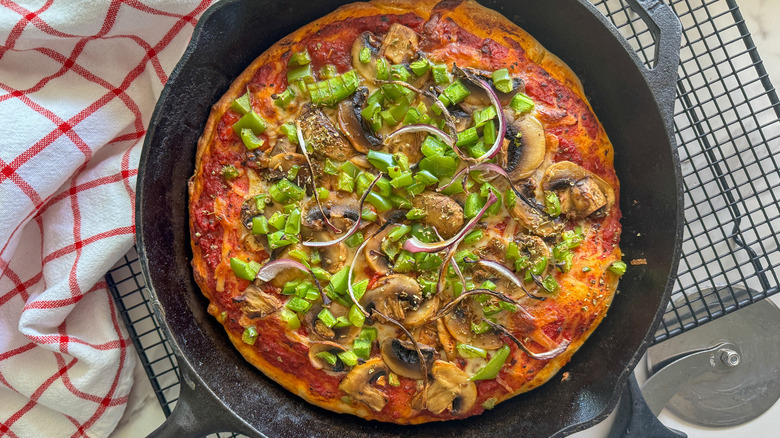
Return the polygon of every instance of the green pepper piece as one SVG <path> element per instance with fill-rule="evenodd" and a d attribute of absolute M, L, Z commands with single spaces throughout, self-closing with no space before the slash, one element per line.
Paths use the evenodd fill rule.
<path fill-rule="evenodd" d="M 444 177 L 449 177 L 453 176 L 457 168 L 457 158 L 445 155 L 443 156 L 435 156 L 423 158 L 419 163 L 419 169 L 428 171 L 439 178 Z"/>
<path fill-rule="evenodd" d="M 610 272 L 618 276 L 621 276 L 625 274 L 627 267 L 627 265 L 622 261 L 615 261 L 606 269 Z"/>
<path fill-rule="evenodd" d="M 429 62 L 426 58 L 422 58 L 415 61 L 410 64 L 410 69 L 414 72 L 416 76 L 421 76 L 427 72 L 431 67 Z"/>
<path fill-rule="evenodd" d="M 513 90 L 514 86 L 513 81 L 509 74 L 508 69 L 504 68 L 504 69 L 497 70 L 492 73 L 492 78 L 494 87 L 498 90 L 504 93 L 509 93 Z"/>
<path fill-rule="evenodd" d="M 252 228 L 251 233 L 257 235 L 264 234 L 268 234 L 269 230 L 269 226 L 267 218 L 264 216 L 257 216 L 252 218 Z"/>
<path fill-rule="evenodd" d="M 337 353 L 338 358 L 346 365 L 351 367 L 357 365 L 358 361 L 357 355 L 351 350 L 343 351 Z"/>
<path fill-rule="evenodd" d="M 446 64 L 433 64 L 432 67 L 433 76 L 434 80 L 437 85 L 441 85 L 449 82 L 449 76 Z"/>
<path fill-rule="evenodd" d="M 371 54 L 370 50 L 366 47 L 363 47 L 360 52 L 359 55 L 359 61 L 364 64 L 366 64 L 370 62 L 371 58 Z"/>
<path fill-rule="evenodd" d="M 364 220 L 371 221 L 375 221 L 379 218 L 378 217 L 377 213 L 372 209 L 370 207 L 366 206 L 367 207 L 364 207 L 361 213 L 361 218 Z"/>
<path fill-rule="evenodd" d="M 484 237 L 484 233 L 482 230 L 478 229 L 477 230 L 473 230 L 468 233 L 463 239 L 463 243 L 467 244 L 471 244 L 476 242 L 480 240 Z"/>
<path fill-rule="evenodd" d="M 543 288 L 549 292 L 553 293 L 557 291 L 559 289 L 559 285 L 555 279 L 552 276 L 548 275 L 543 279 L 542 284 Z"/>
<path fill-rule="evenodd" d="M 441 101 L 442 96 L 446 98 L 444 102 L 446 106 L 459 103 L 465 99 L 470 93 L 470 92 L 460 80 L 456 80 L 446 88 L 443 91 L 439 97 Z"/>
<path fill-rule="evenodd" d="M 520 92 L 519 92 L 511 99 L 509 106 L 514 109 L 517 114 L 524 114 L 529 112 L 534 109 L 534 103 L 532 99 L 528 96 Z"/>
<path fill-rule="evenodd" d="M 544 195 L 545 197 L 545 203 L 546 207 L 545 210 L 550 216 L 555 217 L 559 216 L 561 213 L 561 206 L 560 201 L 556 193 L 551 191 L 545 191 Z"/>
<path fill-rule="evenodd" d="M 398 257 L 393 268 L 394 272 L 402 273 L 411 272 L 414 268 L 415 264 L 415 260 L 413 255 L 410 251 L 403 250 Z"/>
<path fill-rule="evenodd" d="M 341 295 L 345 294 L 347 291 L 349 266 L 345 266 L 345 267 L 335 273 L 331 277 L 330 283 L 330 287 L 337 293 Z"/>
<path fill-rule="evenodd" d="M 252 110 L 249 90 L 243 95 L 232 102 L 230 108 L 234 111 L 242 115 L 246 114 Z"/>
<path fill-rule="evenodd" d="M 481 127 L 488 121 L 493 119 L 497 117 L 497 112 L 495 106 L 491 105 L 481 110 L 476 110 L 473 114 L 474 125 L 477 127 Z"/>
<path fill-rule="evenodd" d="M 369 151 L 366 157 L 369 162 L 375 167 L 384 173 L 388 173 L 388 168 L 397 165 L 392 154 L 370 150 Z"/>
<path fill-rule="evenodd" d="M 357 327 L 362 327 L 365 321 L 365 316 L 360 309 L 357 304 L 353 304 L 350 308 L 348 314 L 348 318 L 351 324 Z"/>
<path fill-rule="evenodd" d="M 258 135 L 262 133 L 266 130 L 266 123 L 259 114 L 253 111 L 250 111 L 240 118 L 232 127 L 234 132 L 240 135 L 242 130 L 247 128 L 251 130 L 253 134 Z"/>
<path fill-rule="evenodd" d="M 356 232 L 344 241 L 344 242 L 348 247 L 353 248 L 357 247 L 358 246 L 363 243 L 364 239 L 362 232 Z"/>
<path fill-rule="evenodd" d="M 300 313 L 306 313 L 310 309 L 312 304 L 308 301 L 297 296 L 294 296 L 284 305 L 289 309 L 295 312 Z"/>
<path fill-rule="evenodd" d="M 372 342 L 367 339 L 356 338 L 353 342 L 353 346 L 352 350 L 356 356 L 365 360 L 369 359 L 371 351 Z"/>
<path fill-rule="evenodd" d="M 439 178 L 438 178 L 427 170 L 422 170 L 416 174 L 415 173 L 414 180 L 426 186 L 435 184 L 439 182 Z"/>
<path fill-rule="evenodd" d="M 255 326 L 250 326 L 245 328 L 242 337 L 243 342 L 249 345 L 254 345 L 258 336 L 258 332 Z"/>
<path fill-rule="evenodd" d="M 416 220 L 424 218 L 426 216 L 426 212 L 423 209 L 419 208 L 413 208 L 406 214 L 406 218 L 410 220 Z"/>
<path fill-rule="evenodd" d="M 474 144 L 478 141 L 479 137 L 476 127 L 471 127 L 459 133 L 457 139 L 456 146 L 460 147 Z"/>
<path fill-rule="evenodd" d="M 390 80 L 399 80 L 404 82 L 408 82 L 410 78 L 409 72 L 403 64 L 396 64 L 391 66 L 390 71 Z"/>
<path fill-rule="evenodd" d="M 377 79 L 382 80 L 388 80 L 389 76 L 389 69 L 387 61 L 383 58 L 378 58 L 376 62 L 376 71 Z"/>
<path fill-rule="evenodd" d="M 293 53 L 288 61 L 288 67 L 302 66 L 311 63 L 311 58 L 307 50 L 305 48 L 304 50 Z"/>
<path fill-rule="evenodd" d="M 246 262 L 240 259 L 236 258 L 230 258 L 230 264 L 231 268 L 237 277 L 250 281 L 254 280 L 261 266 L 256 262 L 252 261 L 250 262 Z"/>
<path fill-rule="evenodd" d="M 288 69 L 287 74 L 288 84 L 294 83 L 297 81 L 302 81 L 307 84 L 310 84 L 314 82 L 314 77 L 311 71 L 311 64 L 306 64 L 308 65 L 298 67 L 296 68 Z"/>
<path fill-rule="evenodd" d="M 476 193 L 470 193 L 467 198 L 464 205 L 464 213 L 465 217 L 469 219 L 474 218 L 484 205 L 486 201 Z"/>
<path fill-rule="evenodd" d="M 332 366 L 335 366 L 338 361 L 338 357 L 334 354 L 329 351 L 322 351 L 318 353 L 314 356 L 316 357 L 323 360 L 327 363 Z"/>
<path fill-rule="evenodd" d="M 296 330 L 300 328 L 301 324 L 299 319 L 296 313 L 284 307 L 280 309 L 279 314 L 280 318 L 287 324 L 288 328 L 292 330 Z"/>
<path fill-rule="evenodd" d="M 337 189 L 343 191 L 351 193 L 355 190 L 355 182 L 353 178 L 347 173 L 342 171 L 339 175 L 337 183 Z"/>
<path fill-rule="evenodd" d="M 337 319 L 327 308 L 323 308 L 318 315 L 318 319 L 324 324 L 328 327 L 331 328 L 336 325 Z"/>
<path fill-rule="evenodd" d="M 484 367 L 477 371 L 470 379 L 471 381 L 482 380 L 486 380 L 495 379 L 506 361 L 511 351 L 507 345 L 504 345 L 494 354 Z"/>
<path fill-rule="evenodd" d="M 283 109 L 286 109 L 292 101 L 295 98 L 296 94 L 293 87 L 287 87 L 284 92 L 272 96 L 276 105 Z"/>
<path fill-rule="evenodd" d="M 478 358 L 476 357 L 487 358 L 487 353 L 485 349 L 484 349 L 467 344 L 458 343 L 456 346 L 459 355 L 464 358 Z"/>
<path fill-rule="evenodd" d="M 392 205 L 388 199 L 381 195 L 375 192 L 371 191 L 367 196 L 366 201 L 373 205 L 376 208 L 377 212 L 382 213 L 391 209 Z"/>
<path fill-rule="evenodd" d="M 301 211 L 296 208 L 289 214 L 284 230 L 286 234 L 296 235 L 300 233 L 301 219 Z"/>

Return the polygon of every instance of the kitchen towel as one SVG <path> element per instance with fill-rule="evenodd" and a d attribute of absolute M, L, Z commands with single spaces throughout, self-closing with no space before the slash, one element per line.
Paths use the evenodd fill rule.
<path fill-rule="evenodd" d="M 188 43 L 197 20 L 212 0 L 32 0 L 17 2 L 0 0 L 0 437 L 103 437 L 113 430 L 124 411 L 131 386 L 135 354 L 103 280 L 105 273 L 134 243 L 134 198 L 141 144 L 156 101 L 168 77 Z"/>

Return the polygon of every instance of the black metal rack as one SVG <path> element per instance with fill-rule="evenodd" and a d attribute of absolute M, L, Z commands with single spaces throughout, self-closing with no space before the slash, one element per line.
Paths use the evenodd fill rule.
<path fill-rule="evenodd" d="M 683 24 L 683 36 L 675 112 L 675 135 L 682 164 L 685 194 L 685 232 L 680 263 L 672 299 L 655 336 L 655 342 L 660 342 L 776 293 L 780 271 L 780 208 L 775 190 L 780 188 L 780 171 L 774 153 L 780 151 L 780 102 L 761 61 L 735 0 L 671 0 L 671 5 Z M 132 249 L 105 277 L 164 413 L 169 415 L 178 398 L 179 376 L 175 358 L 152 311 L 136 252 Z M 590 0 L 611 21 L 647 64 L 654 58 L 653 34 L 622 0 Z"/>

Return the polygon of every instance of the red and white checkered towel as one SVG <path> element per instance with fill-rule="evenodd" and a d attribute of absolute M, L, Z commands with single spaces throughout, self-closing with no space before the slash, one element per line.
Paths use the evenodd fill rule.
<path fill-rule="evenodd" d="M 0 437 L 108 436 L 124 411 L 132 382 L 134 352 L 103 281 L 105 273 L 133 245 L 135 186 L 142 140 L 158 95 L 190 39 L 196 20 L 212 0 L 81 0 L 27 0 L 19 2 L 0 0 Z"/>

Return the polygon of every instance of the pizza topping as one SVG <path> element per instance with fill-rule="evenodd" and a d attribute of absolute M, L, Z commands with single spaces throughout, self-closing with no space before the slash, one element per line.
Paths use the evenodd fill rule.
<path fill-rule="evenodd" d="M 362 364 L 353 367 L 339 384 L 339 389 L 349 395 L 355 400 L 359 401 L 365 404 L 375 411 L 380 411 L 384 408 L 388 401 L 387 396 L 373 385 L 379 378 L 388 374 L 388 369 L 382 359 L 377 357 L 369 360 Z"/>
<path fill-rule="evenodd" d="M 341 357 L 345 358 L 351 363 L 349 356 L 343 353 L 350 351 L 346 347 L 330 341 L 312 343 L 309 347 L 309 358 L 311 363 L 314 368 L 319 370 L 323 369 L 337 373 L 344 372 L 352 365 L 347 364 Z"/>
<path fill-rule="evenodd" d="M 233 301 L 238 304 L 244 313 L 251 319 L 262 318 L 275 312 L 284 305 L 276 296 L 265 292 L 253 284 L 250 284 L 240 296 L 234 298 Z"/>
<path fill-rule="evenodd" d="M 329 117 L 320 109 L 310 108 L 300 116 L 298 126 L 307 145 L 313 149 L 315 154 L 339 161 L 344 161 L 354 155 L 355 151 L 351 145 L 334 126 Z"/>
<path fill-rule="evenodd" d="M 429 370 L 436 355 L 435 349 L 418 343 L 420 353 L 419 355 L 412 342 L 402 341 L 396 338 L 387 338 L 381 344 L 380 350 L 382 358 L 391 371 L 400 376 L 406 377 L 415 380 L 422 380 L 424 377 L 420 360 L 421 355 L 424 359 Z"/>
<path fill-rule="evenodd" d="M 469 379 L 469 375 L 452 363 L 441 361 L 440 360 L 433 363 L 432 374 L 434 382 L 430 386 L 427 391 L 427 396 L 426 409 L 435 414 L 439 414 L 447 410 L 451 411 L 454 415 L 471 409 L 475 402 L 477 397 L 477 389 L 475 384 Z"/>
<path fill-rule="evenodd" d="M 338 120 L 340 129 L 349 140 L 354 148 L 354 149 L 363 154 L 368 153 L 369 149 L 375 149 L 381 145 L 381 141 L 374 134 L 370 132 L 370 127 L 366 128 L 363 124 L 360 109 L 362 104 L 361 99 L 364 100 L 367 94 L 367 88 L 361 86 L 354 95 L 352 100 L 345 100 L 338 104 Z"/>
<path fill-rule="evenodd" d="M 398 23 L 393 23 L 390 27 L 382 42 L 380 50 L 380 55 L 384 56 L 395 64 L 399 64 L 411 61 L 417 51 L 419 44 L 419 36 L 411 29 Z"/>
<path fill-rule="evenodd" d="M 509 177 L 512 182 L 517 182 L 531 176 L 543 161 L 546 153 L 546 142 L 544 129 L 539 120 L 531 115 L 527 115 L 511 122 L 507 128 L 506 137 L 509 141 L 503 144 L 499 161 L 505 165 L 508 171 Z"/>
<path fill-rule="evenodd" d="M 419 218 L 422 223 L 432 226 L 445 238 L 451 238 L 463 227 L 464 219 L 463 208 L 454 200 L 450 197 L 433 192 L 424 192 L 414 198 L 412 202 L 413 207 L 420 209 L 423 215 Z"/>
<path fill-rule="evenodd" d="M 543 189 L 547 191 L 553 191 L 560 200 L 561 208 L 561 213 L 572 219 L 581 219 L 595 213 L 599 214 L 607 212 L 611 209 L 615 201 L 614 191 L 611 186 L 598 176 L 574 163 L 566 161 L 561 161 L 548 167 L 541 182 Z"/>

